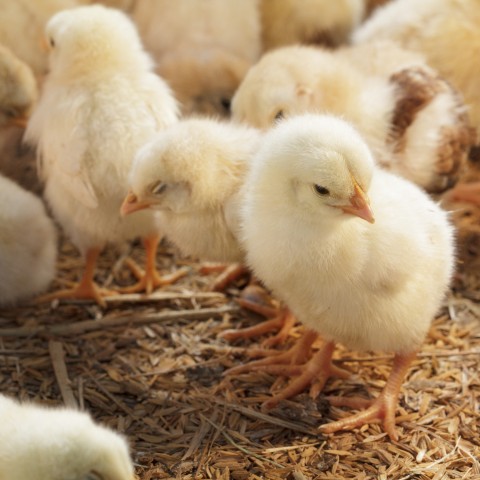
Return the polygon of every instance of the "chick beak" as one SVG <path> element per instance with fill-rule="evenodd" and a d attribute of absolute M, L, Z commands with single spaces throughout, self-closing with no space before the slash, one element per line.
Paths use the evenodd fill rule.
<path fill-rule="evenodd" d="M 128 215 L 136 211 L 142 210 L 150 207 L 150 203 L 146 201 L 141 202 L 135 194 L 131 191 L 129 191 L 122 204 L 120 211 L 121 215 L 124 216 Z"/>
<path fill-rule="evenodd" d="M 22 128 L 26 128 L 28 123 L 29 118 L 27 116 L 23 115 L 22 116 L 18 116 L 9 120 L 8 123 L 9 125 L 18 127 Z"/>
<path fill-rule="evenodd" d="M 368 197 L 355 180 L 354 181 L 354 192 L 350 199 L 350 205 L 344 206 L 339 207 L 346 213 L 354 215 L 371 223 L 375 223 L 374 216 L 369 204 L 370 203 Z"/>

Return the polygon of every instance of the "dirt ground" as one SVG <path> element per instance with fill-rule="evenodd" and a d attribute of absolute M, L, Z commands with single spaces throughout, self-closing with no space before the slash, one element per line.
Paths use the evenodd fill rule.
<path fill-rule="evenodd" d="M 111 297 L 105 310 L 90 302 L 67 302 L 38 305 L 31 304 L 0 310 L 0 390 L 7 394 L 52 405 L 63 403 L 90 411 L 95 418 L 128 436 L 139 479 L 352 479 L 407 480 L 480 479 L 480 391 L 479 368 L 480 346 L 480 244 L 474 212 L 458 211 L 455 218 L 462 229 L 459 235 L 459 268 L 446 302 L 436 319 L 403 388 L 397 415 L 399 442 L 391 442 L 378 425 L 368 425 L 353 431 L 324 436 L 318 432 L 319 425 L 349 414 L 348 410 L 330 407 L 324 395 L 360 395 L 368 398 L 379 394 L 391 367 L 391 355 L 380 352 L 354 352 L 338 347 L 335 362 L 353 373 L 348 380 L 330 380 L 319 398 L 313 401 L 306 393 L 281 403 L 277 408 L 264 413 L 259 405 L 270 396 L 276 378 L 259 371 L 230 378 L 222 373 L 228 368 L 248 360 L 248 347 L 260 347 L 262 338 L 231 344 L 217 336 L 225 329 L 256 324 L 260 318 L 240 308 L 234 300 L 245 282 L 241 280 L 223 294 L 209 291 L 214 277 L 199 275 L 199 264 L 179 257 L 172 247 L 163 242 L 157 261 L 164 273 L 187 267 L 189 273 L 174 285 L 159 290 L 149 298 L 139 295 Z M 97 282 L 112 287 L 134 282 L 123 261 L 129 254 L 141 264 L 144 253 L 140 244 L 120 251 L 108 250 L 100 259 Z M 80 276 L 83 264 L 72 244 L 62 239 L 57 279 L 51 290 L 68 284 Z M 283 349 L 299 337 L 303 327 L 296 326 Z"/>

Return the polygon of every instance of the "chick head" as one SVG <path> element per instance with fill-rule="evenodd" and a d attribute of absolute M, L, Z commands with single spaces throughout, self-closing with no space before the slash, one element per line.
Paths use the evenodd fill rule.
<path fill-rule="evenodd" d="M 302 74 L 298 68 L 298 55 L 310 50 L 310 47 L 285 47 L 264 55 L 260 61 L 249 70 L 232 99 L 231 109 L 233 118 L 238 121 L 246 123 L 258 128 L 267 129 L 288 116 L 311 110 L 314 93 L 311 88 L 311 83 L 308 77 L 308 69 L 302 67 Z"/>
<path fill-rule="evenodd" d="M 36 408 L 32 413 L 26 413 L 22 421 L 28 422 L 28 436 L 17 450 L 24 453 L 24 458 L 19 458 L 17 462 L 9 468 L 12 479 L 28 478 L 32 480 L 133 480 L 134 474 L 127 444 L 124 438 L 110 429 L 95 424 L 88 414 L 65 409 L 42 409 Z"/>
<path fill-rule="evenodd" d="M 226 197 L 232 194 L 242 179 L 245 163 L 257 144 L 258 132 L 250 128 L 228 124 L 212 119 L 192 119 L 175 124 L 159 134 L 139 151 L 134 161 L 130 179 L 131 190 L 122 207 L 123 214 L 146 208 L 151 208 L 179 213 L 190 211 L 220 207 Z"/>
<path fill-rule="evenodd" d="M 356 130 L 348 123 L 334 116 L 326 115 L 306 114 L 285 120 L 268 134 L 260 152 L 255 161 L 254 173 L 260 194 L 275 199 L 280 194 L 298 215 L 313 215 L 321 219 L 328 219 L 348 213 L 373 223 L 374 219 L 367 194 L 372 177 L 374 164 L 369 148 Z"/>
<path fill-rule="evenodd" d="M 28 116 L 37 98 L 37 84 L 31 69 L 14 55 L 9 49 L 0 45 L 0 126 L 9 125 L 14 125 L 22 127 L 26 126 Z"/>
<path fill-rule="evenodd" d="M 121 11 L 96 4 L 64 10 L 54 15 L 48 22 L 45 30 L 46 38 L 50 52 L 50 69 L 52 74 L 75 77 L 82 75 L 100 75 L 106 71 L 113 71 L 124 70 L 133 71 L 137 70 L 144 71 L 152 68 L 152 61 L 144 50 L 136 28 L 132 21 Z"/>

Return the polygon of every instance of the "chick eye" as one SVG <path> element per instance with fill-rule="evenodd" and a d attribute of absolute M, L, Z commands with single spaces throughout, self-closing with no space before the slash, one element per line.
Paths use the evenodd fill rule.
<path fill-rule="evenodd" d="M 283 110 L 279 110 L 276 114 L 274 118 L 275 118 L 276 121 L 280 120 L 284 118 L 284 112 Z"/>
<path fill-rule="evenodd" d="M 54 39 L 50 37 L 49 40 L 50 45 L 53 49 L 55 47 L 55 43 Z"/>
<path fill-rule="evenodd" d="M 231 102 L 229 98 L 221 98 L 220 101 L 220 103 L 222 107 L 226 112 L 230 112 L 231 104 Z"/>
<path fill-rule="evenodd" d="M 13 109 L 7 109 L 3 110 L 4 115 L 10 118 L 13 118 L 17 116 L 17 112 Z"/>
<path fill-rule="evenodd" d="M 153 186 L 151 189 L 151 193 L 155 195 L 159 195 L 163 193 L 166 189 L 167 188 L 167 184 L 163 182 L 160 181 L 153 185 Z"/>
<path fill-rule="evenodd" d="M 330 193 L 328 189 L 320 185 L 316 184 L 315 183 L 314 188 L 317 194 L 322 195 L 322 196 L 327 195 Z"/>

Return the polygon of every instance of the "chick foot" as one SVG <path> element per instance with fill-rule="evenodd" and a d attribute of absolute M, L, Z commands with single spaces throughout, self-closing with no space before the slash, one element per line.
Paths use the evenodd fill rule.
<path fill-rule="evenodd" d="M 204 264 L 200 269 L 200 274 L 205 275 L 212 273 L 221 272 L 212 284 L 210 288 L 213 291 L 221 292 L 225 290 L 227 286 L 250 271 L 241 263 L 225 264 L 218 263 L 216 264 Z"/>
<path fill-rule="evenodd" d="M 119 293 L 134 293 L 145 292 L 150 295 L 156 288 L 174 283 L 189 272 L 185 269 L 180 269 L 169 275 L 161 276 L 158 272 L 156 266 L 156 257 L 158 245 L 161 236 L 146 237 L 143 241 L 146 252 L 146 262 L 145 271 L 140 268 L 133 260 L 129 259 L 126 260 L 127 265 L 137 279 L 137 283 L 131 286 L 119 289 Z"/>
<path fill-rule="evenodd" d="M 106 307 L 106 303 L 103 297 L 111 296 L 117 294 L 116 291 L 100 288 L 95 283 L 93 279 L 97 259 L 100 253 L 100 249 L 91 249 L 86 252 L 85 268 L 81 280 L 76 286 L 69 289 L 65 289 L 37 297 L 36 302 L 38 303 L 49 302 L 56 299 L 63 299 L 67 298 L 72 299 L 91 299 L 104 308 Z"/>
<path fill-rule="evenodd" d="M 480 182 L 472 182 L 470 183 L 462 183 L 458 184 L 451 190 L 446 194 L 447 198 L 452 201 L 471 203 L 477 206 L 480 206 Z"/>
<path fill-rule="evenodd" d="M 334 342 L 326 342 L 310 360 L 302 365 L 272 365 L 260 368 L 263 371 L 278 375 L 296 377 L 290 384 L 262 405 L 262 409 L 269 409 L 274 407 L 282 400 L 290 398 L 302 392 L 310 387 L 309 393 L 312 398 L 316 398 L 324 387 L 328 379 L 333 376 L 345 379 L 351 376 L 349 372 L 332 364 L 332 357 L 335 345 Z M 306 341 L 314 341 L 316 337 L 315 332 L 310 331 L 306 331 L 304 336 L 309 335 Z M 298 348 L 305 349 L 305 343 Z"/>
<path fill-rule="evenodd" d="M 265 340 L 262 344 L 265 347 L 271 347 L 283 343 L 287 338 L 290 331 L 296 322 L 295 318 L 288 308 L 279 308 L 273 305 L 270 299 L 266 297 L 265 291 L 260 287 L 256 285 L 250 285 L 243 290 L 242 295 L 237 301 L 242 307 L 259 314 L 269 319 L 254 326 L 242 329 L 233 329 L 225 331 L 219 336 L 230 341 L 242 338 L 250 338 L 278 330 L 277 334 Z"/>
<path fill-rule="evenodd" d="M 349 430 L 360 426 L 367 423 L 382 422 L 384 430 L 389 436 L 391 440 L 397 441 L 398 437 L 395 427 L 395 412 L 402 383 L 412 362 L 416 358 L 416 353 L 411 354 L 405 355 L 397 354 L 394 359 L 394 364 L 391 373 L 383 390 L 379 396 L 375 400 L 355 399 L 343 399 L 336 397 L 332 397 L 328 398 L 332 405 L 338 406 L 342 406 L 346 405 L 361 408 L 369 404 L 371 405 L 365 410 L 349 417 L 319 427 L 323 433 L 332 433 L 342 430 Z"/>

